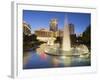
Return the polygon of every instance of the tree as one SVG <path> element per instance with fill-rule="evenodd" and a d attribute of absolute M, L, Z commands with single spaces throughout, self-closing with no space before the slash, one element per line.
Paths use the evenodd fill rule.
<path fill-rule="evenodd" d="M 87 45 L 87 46 L 90 50 L 91 42 L 91 25 L 89 25 L 83 33 L 82 39 L 85 45 Z"/>
<path fill-rule="evenodd" d="M 83 33 L 83 34 L 82 38 L 85 43 L 90 43 L 91 41 L 91 29 L 90 24 Z"/>
<path fill-rule="evenodd" d="M 31 37 L 31 41 L 38 41 L 37 38 L 38 37 L 34 34 L 33 34 L 29 37 Z"/>
<path fill-rule="evenodd" d="M 71 34 L 70 36 L 71 42 L 71 46 L 74 46 L 76 42 L 76 34 Z"/>
<path fill-rule="evenodd" d="M 62 43 L 62 37 L 56 37 L 55 43 L 63 44 Z"/>

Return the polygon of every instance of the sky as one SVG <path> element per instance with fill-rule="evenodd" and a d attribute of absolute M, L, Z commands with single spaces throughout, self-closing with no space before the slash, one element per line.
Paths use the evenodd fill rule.
<path fill-rule="evenodd" d="M 90 23 L 91 25 L 91 14 L 89 13 L 82 13 L 68 12 L 58 12 L 44 11 L 39 11 L 27 10 L 23 10 L 23 21 L 24 21 L 30 25 L 33 33 L 35 29 L 36 30 L 43 28 L 49 29 L 49 24 L 51 19 L 56 18 L 58 21 L 58 27 L 59 29 L 63 29 L 65 20 L 65 15 L 69 24 L 70 23 L 74 24 L 75 32 L 77 34 L 79 34 L 83 32 Z"/>

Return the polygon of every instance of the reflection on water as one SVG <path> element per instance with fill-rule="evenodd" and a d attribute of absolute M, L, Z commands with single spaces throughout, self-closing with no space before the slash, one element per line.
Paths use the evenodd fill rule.
<path fill-rule="evenodd" d="M 88 57 L 73 56 L 54 56 L 46 54 L 43 50 L 38 48 L 38 49 L 35 50 L 37 51 L 30 51 L 24 52 L 24 53 L 23 57 L 24 55 L 23 60 L 23 68 L 26 69 L 31 69 L 42 68 L 46 68 L 61 67 L 67 67 L 82 66 L 90 66 L 90 57 L 86 58 Z"/>

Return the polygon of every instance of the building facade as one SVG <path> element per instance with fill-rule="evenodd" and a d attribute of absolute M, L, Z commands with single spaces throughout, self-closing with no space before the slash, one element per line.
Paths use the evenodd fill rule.
<path fill-rule="evenodd" d="M 39 29 L 41 30 L 36 30 L 34 34 L 36 35 L 38 40 L 40 41 L 47 42 L 51 40 L 51 39 L 55 40 L 55 36 L 54 38 L 55 35 L 53 31 L 50 31 L 46 29 Z"/>
<path fill-rule="evenodd" d="M 35 35 L 39 37 L 50 37 L 52 33 L 53 32 L 45 29 L 41 29 L 39 30 L 35 30 Z"/>

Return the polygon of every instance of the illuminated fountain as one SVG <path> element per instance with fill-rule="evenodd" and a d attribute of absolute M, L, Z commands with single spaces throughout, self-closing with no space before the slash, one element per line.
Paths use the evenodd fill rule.
<path fill-rule="evenodd" d="M 55 46 L 56 44 L 54 42 L 53 36 L 50 37 L 52 38 L 48 41 L 50 42 L 51 41 L 51 47 L 50 45 L 48 49 L 47 46 L 45 50 L 44 50 L 47 54 L 55 56 L 77 56 L 82 57 L 87 56 L 88 58 L 89 52 L 89 51 L 86 45 L 80 44 L 80 45 L 75 47 L 71 47 L 71 42 L 70 37 L 69 26 L 68 22 L 67 17 L 65 17 L 64 26 L 63 33 L 63 37 L 62 48 L 57 47 L 59 46 Z"/>
<path fill-rule="evenodd" d="M 68 52 L 68 56 L 71 52 L 71 48 L 70 37 L 69 27 L 67 18 L 65 18 L 64 26 L 63 33 L 63 37 L 62 48 L 58 48 L 58 46 L 55 46 L 54 48 L 54 46 L 51 48 L 46 49 L 45 52 L 51 55 L 67 55 Z M 54 43 L 54 41 L 52 37 L 54 36 L 51 37 L 52 40 L 48 40 L 49 46 L 51 41 L 52 42 Z M 52 44 L 55 45 L 57 44 Z"/>
<path fill-rule="evenodd" d="M 65 18 L 64 28 L 63 33 L 63 39 L 62 50 L 66 51 L 70 51 L 71 49 L 70 38 L 69 27 L 67 18 Z"/>

